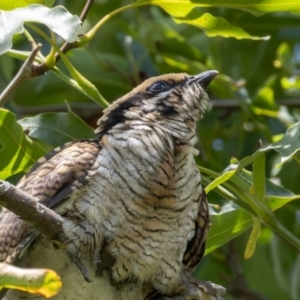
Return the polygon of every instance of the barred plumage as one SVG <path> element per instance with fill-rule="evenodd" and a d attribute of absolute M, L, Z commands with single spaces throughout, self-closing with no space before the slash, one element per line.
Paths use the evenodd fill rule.
<path fill-rule="evenodd" d="M 44 204 L 54 209 L 65 218 L 63 227 L 68 239 L 66 243 L 68 252 L 74 257 L 89 256 L 97 262 L 100 256 L 108 254 L 112 257 L 111 265 L 100 264 L 110 275 L 112 283 L 132 282 L 147 283 L 160 294 L 175 295 L 181 292 L 184 287 L 183 277 L 184 271 L 195 267 L 203 256 L 209 225 L 209 217 L 206 196 L 202 188 L 200 174 L 194 160 L 194 146 L 197 140 L 196 133 L 196 124 L 206 107 L 208 98 L 203 88 L 216 76 L 217 71 L 208 71 L 194 77 L 183 74 L 170 74 L 148 79 L 128 94 L 116 101 L 104 111 L 104 115 L 99 121 L 94 140 L 78 141 L 64 145 L 40 160 L 21 181 L 17 187 L 35 196 Z M 12 262 L 17 259 L 20 249 L 30 240 L 30 228 L 12 213 L 5 210 L 0 214 L 0 261 Z"/>

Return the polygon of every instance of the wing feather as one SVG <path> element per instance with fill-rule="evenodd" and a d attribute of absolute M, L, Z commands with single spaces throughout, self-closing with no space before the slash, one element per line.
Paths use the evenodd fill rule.
<path fill-rule="evenodd" d="M 210 225 L 210 221 L 208 205 L 206 193 L 205 194 L 204 188 L 200 196 L 200 202 L 199 206 L 198 215 L 195 221 L 195 233 L 192 239 L 188 242 L 185 254 L 183 258 L 183 262 L 188 269 L 194 269 L 198 264 L 201 260 L 204 254 L 205 250 L 205 246 L 206 240 Z"/>
<path fill-rule="evenodd" d="M 73 142 L 65 145 L 61 148 L 57 148 L 39 160 L 21 180 L 17 186 L 20 189 L 36 197 L 45 205 L 49 207 L 54 208 L 62 204 L 74 191 L 82 188 L 88 182 L 88 173 L 95 161 L 100 150 L 100 144 L 91 140 Z M 31 228 L 15 214 L 5 209 L 4 208 L 0 214 L 0 261 L 11 263 L 16 259 L 21 250 L 33 240 L 37 233 L 31 230 Z"/>

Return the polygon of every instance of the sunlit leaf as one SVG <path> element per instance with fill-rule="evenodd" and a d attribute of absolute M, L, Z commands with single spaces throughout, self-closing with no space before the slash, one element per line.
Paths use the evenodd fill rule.
<path fill-rule="evenodd" d="M 275 101 L 274 96 L 274 92 L 272 88 L 268 87 L 262 87 L 264 88 L 260 89 L 254 98 L 251 107 L 253 111 L 257 114 L 264 115 L 272 117 L 277 117 L 278 115 L 279 108 Z"/>
<path fill-rule="evenodd" d="M 286 43 L 282 43 L 278 48 L 276 53 L 277 59 L 274 63 L 274 66 L 278 68 L 283 68 L 286 72 L 291 73 L 292 73 L 293 67 L 292 56 L 292 52 L 289 45 Z"/>
<path fill-rule="evenodd" d="M 209 0 L 205 1 L 201 0 L 140 0 L 136 3 L 147 3 L 161 6 L 162 7 L 167 10 L 172 10 L 176 11 L 181 10 L 186 11 L 186 7 L 190 8 L 203 7 L 222 7 L 227 8 L 244 10 L 256 15 L 262 15 L 263 13 L 267 13 L 281 11 L 286 11 L 290 12 L 299 13 L 300 11 L 299 2 L 291 0 L 281 1 L 283 0 L 265 0 L 261 1 L 251 0 L 242 1 L 238 0 L 230 0 L 232 1 L 224 0 Z"/>
<path fill-rule="evenodd" d="M 246 259 L 250 258 L 254 254 L 256 246 L 256 243 L 261 233 L 261 222 L 258 220 L 254 218 L 253 221 L 253 227 L 248 241 L 247 244 L 244 256 L 245 260 Z"/>
<path fill-rule="evenodd" d="M 12 175 L 17 173 L 24 172 L 40 157 L 45 154 L 44 150 L 35 142 L 26 136 L 22 128 L 16 121 L 16 116 L 12 113 L 4 109 L 0 109 L 0 157 L 1 155 L 0 164 L 0 178 L 4 179 Z"/>
<path fill-rule="evenodd" d="M 41 5 L 35 4 L 22 8 L 18 8 L 11 11 L 0 11 L 0 54 L 4 53 L 12 47 L 12 39 L 13 35 L 21 33 L 25 30 L 23 26 L 24 22 L 35 22 L 44 24 L 61 37 L 68 42 L 74 42 L 77 36 L 81 26 L 81 22 L 78 16 L 72 15 L 62 6 L 57 6 L 51 9 Z"/>
<path fill-rule="evenodd" d="M 275 150 L 276 151 L 281 155 L 281 160 L 280 165 L 284 163 L 290 159 L 300 148 L 300 122 L 299 122 L 288 128 L 285 134 L 282 139 L 275 143 L 271 144 L 268 146 L 260 150 L 261 151 Z"/>
<path fill-rule="evenodd" d="M 298 90 L 298 94 L 300 90 L 300 77 L 298 76 L 293 76 L 293 77 L 286 78 L 288 77 L 282 77 L 281 82 L 282 87 L 285 89 L 293 89 Z"/>
<path fill-rule="evenodd" d="M 54 4 L 55 0 L 13 0 L 15 1 L 7 0 L 0 0 L 0 10 L 12 10 L 20 7 L 24 7 L 29 5 L 32 4 L 39 4 L 44 5 L 50 7 Z"/>
<path fill-rule="evenodd" d="M 217 186 L 220 185 L 231 178 L 231 176 L 233 176 L 236 171 L 236 170 L 235 166 L 232 170 L 230 170 L 230 166 L 225 170 L 224 171 L 221 175 L 213 180 L 205 189 L 206 193 L 208 193 Z"/>
<path fill-rule="evenodd" d="M 184 23 L 196 26 L 204 30 L 206 34 L 210 37 L 220 36 L 228 38 L 229 37 L 233 37 L 239 39 L 246 39 L 259 40 L 263 39 L 265 40 L 270 38 L 268 37 L 263 37 L 253 36 L 249 34 L 239 27 L 231 25 L 226 19 L 219 17 L 215 17 L 208 13 L 201 14 L 200 17 L 198 11 L 195 15 L 192 13 L 186 16 L 182 16 L 178 17 L 172 15 L 173 7 L 171 11 L 167 11 L 174 19 L 175 23 Z"/>
<path fill-rule="evenodd" d="M 240 208 L 233 204 L 228 204 L 222 207 L 221 211 L 217 212 L 210 210 L 211 220 L 212 226 L 211 226 L 207 240 L 206 249 L 206 255 L 234 238 L 239 235 L 252 226 L 252 216 L 244 210 Z"/>
<path fill-rule="evenodd" d="M 250 189 L 250 193 L 256 196 L 259 200 L 264 201 L 265 193 L 265 154 L 263 153 L 254 160 L 253 165 L 253 183 Z M 244 256 L 245 259 L 251 258 L 255 251 L 257 241 L 260 236 L 261 232 L 261 221 L 254 217 L 253 218 L 253 225 L 250 236 L 248 240 Z"/>

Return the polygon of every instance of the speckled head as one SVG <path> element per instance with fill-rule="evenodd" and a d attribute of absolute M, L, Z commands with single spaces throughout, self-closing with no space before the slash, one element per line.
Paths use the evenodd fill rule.
<path fill-rule="evenodd" d="M 100 137 L 115 126 L 122 124 L 127 124 L 131 121 L 137 120 L 145 123 L 149 126 L 159 126 L 170 133 L 174 132 L 178 138 L 183 137 L 184 131 L 189 130 L 195 131 L 197 122 L 207 106 L 208 98 L 205 89 L 218 72 L 213 70 L 201 73 L 195 76 L 190 76 L 185 73 L 173 73 L 150 78 L 132 90 L 132 91 L 116 101 L 105 110 L 103 116 L 98 122 L 99 126 L 96 131 L 97 137 Z"/>

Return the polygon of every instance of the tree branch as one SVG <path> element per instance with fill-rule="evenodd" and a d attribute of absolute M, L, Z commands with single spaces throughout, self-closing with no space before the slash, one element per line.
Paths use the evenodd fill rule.
<path fill-rule="evenodd" d="M 11 95 L 22 83 L 28 79 L 33 77 L 37 75 L 33 72 L 33 68 L 34 60 L 37 54 L 42 46 L 41 44 L 38 44 L 32 51 L 30 55 L 26 60 L 19 71 L 13 79 L 1 94 L 0 97 L 0 107 L 4 105 L 4 103 L 8 100 Z"/>
<path fill-rule="evenodd" d="M 62 242 L 66 239 L 62 226 L 64 220 L 61 216 L 57 214 L 52 210 L 40 203 L 39 203 L 38 199 L 23 191 L 17 188 L 8 182 L 6 181 L 0 180 L 0 205 L 1 205 L 14 213 L 31 226 L 51 239 L 53 239 Z"/>

